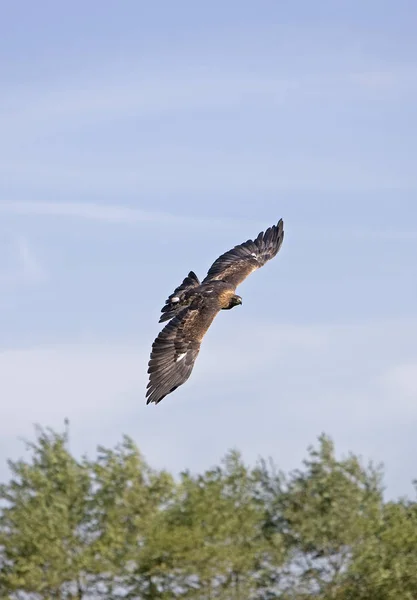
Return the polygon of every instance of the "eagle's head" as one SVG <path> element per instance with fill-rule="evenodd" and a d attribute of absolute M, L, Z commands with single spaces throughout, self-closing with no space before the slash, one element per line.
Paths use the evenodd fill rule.
<path fill-rule="evenodd" d="M 241 305 L 242 303 L 242 298 L 238 295 L 233 295 L 232 297 L 231 295 L 229 306 L 228 308 L 230 309 L 234 307 L 234 306 Z"/>

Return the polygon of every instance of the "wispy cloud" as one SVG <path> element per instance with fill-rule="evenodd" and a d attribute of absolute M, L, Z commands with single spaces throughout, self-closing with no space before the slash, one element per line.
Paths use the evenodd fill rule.
<path fill-rule="evenodd" d="M 115 223 L 125 223 L 161 221 L 167 221 L 171 222 L 182 221 L 183 218 L 171 214 L 152 212 L 131 207 L 99 204 L 84 202 L 49 202 L 27 201 L 0 202 L 0 212 L 8 214 L 13 214 L 26 216 L 66 217 Z"/>
<path fill-rule="evenodd" d="M 146 117 L 193 110 L 222 109 L 244 104 L 268 105 L 272 106 L 305 96 L 320 95 L 325 96 L 332 90 L 345 92 L 360 90 L 366 93 L 413 88 L 417 87 L 417 69 L 400 67 L 385 70 L 369 68 L 358 71 L 345 70 L 328 73 L 298 73 L 292 76 L 267 73 L 257 76 L 250 71 L 221 69 L 219 65 L 204 72 L 201 68 L 184 70 L 175 73 L 157 72 L 151 76 L 133 64 L 125 76 L 119 72 L 107 73 L 105 81 L 97 78 L 66 80 L 42 88 L 32 87 L 17 95 L 12 90 L 6 90 L 13 101 L 7 103 L 2 118 L 6 127 L 12 121 L 26 126 L 51 127 L 58 121 L 61 128 L 67 128 L 74 119 L 81 123 L 87 117 L 89 122 L 123 116 L 123 118 Z M 97 73 L 101 70 L 97 65 Z"/>
<path fill-rule="evenodd" d="M 417 240 L 417 230 L 409 230 L 387 229 L 373 229 L 369 228 L 367 229 L 356 229 L 352 230 L 352 234 L 356 237 L 364 239 L 371 239 L 393 241 L 399 240 L 404 241 L 408 240 L 411 241 Z"/>
<path fill-rule="evenodd" d="M 0 201 L 0 214 L 27 217 L 58 218 L 76 221 L 80 219 L 98 223 L 130 225 L 142 224 L 151 225 L 174 225 L 178 227 L 200 227 L 204 229 L 212 228 L 228 230 L 242 230 L 242 235 L 252 235 L 248 228 L 249 224 L 253 229 L 252 236 L 272 224 L 261 219 L 245 218 L 231 218 L 199 217 L 195 215 L 177 215 L 166 212 L 155 212 L 129 206 L 86 202 Z M 344 237 L 350 239 L 357 237 L 362 239 L 405 240 L 413 241 L 417 239 L 417 231 L 409 230 L 362 229 L 350 228 L 343 224 L 336 228 L 314 226 L 314 232 L 309 225 L 297 224 L 297 230 L 305 239 L 314 238 L 319 234 L 321 239 Z M 27 240 L 19 239 L 18 245 L 21 262 L 34 260 L 33 253 L 27 245 Z M 287 225 L 290 230 L 293 226 L 288 221 Z M 32 265 L 35 273 L 37 268 Z M 279 215 L 285 219 L 285 214 Z"/>
<path fill-rule="evenodd" d="M 27 238 L 20 236 L 9 246 L 12 257 L 12 266 L 4 266 L 0 272 L 0 285 L 10 287 L 40 283 L 46 280 L 47 276 L 46 270 L 37 257 Z"/>
<path fill-rule="evenodd" d="M 150 223 L 200 226 L 204 227 L 211 226 L 222 227 L 236 224 L 236 220 L 230 220 L 171 214 L 166 212 L 155 212 L 127 206 L 102 204 L 85 202 L 50 202 L 28 201 L 6 201 L 0 203 L 0 213 L 12 215 L 67 218 L 72 219 L 79 219 L 116 224 L 125 224 Z"/>
<path fill-rule="evenodd" d="M 130 206 L 83 202 L 53 202 L 31 201 L 0 201 L 0 214 L 26 217 L 59 218 L 76 221 L 80 219 L 100 223 L 129 225 L 142 224 L 160 226 L 190 227 L 206 229 L 211 228 L 230 230 L 238 229 L 248 225 L 257 228 L 264 229 L 272 223 L 248 218 L 206 217 L 201 217 L 194 215 L 181 215 L 165 212 L 155 212 Z"/>
<path fill-rule="evenodd" d="M 46 271 L 37 258 L 27 239 L 23 237 L 19 237 L 17 241 L 17 247 L 20 265 L 23 278 L 29 282 L 40 282 L 46 280 Z"/>
<path fill-rule="evenodd" d="M 417 69 L 415 65 L 411 65 L 410 67 L 398 66 L 392 69 L 360 70 L 352 72 L 347 75 L 347 79 L 354 85 L 377 93 L 382 91 L 386 93 L 392 91 L 402 93 L 408 90 L 415 90 L 417 85 Z"/>
<path fill-rule="evenodd" d="M 30 156 L 22 156 L 13 160 L 6 157 L 0 165 L 0 175 L 9 179 L 24 198 L 30 196 L 38 199 L 45 193 L 60 198 L 65 190 L 65 198 L 78 198 L 81 194 L 104 198 L 136 197 L 141 202 L 150 204 L 152 199 L 161 195 L 173 197 L 178 194 L 204 194 L 229 195 L 255 193 L 262 194 L 298 192 L 336 192 L 409 191 L 417 189 L 417 174 L 410 168 L 409 161 L 392 160 L 384 171 L 373 154 L 365 155 L 361 162 L 356 155 L 339 153 L 333 154 L 326 150 L 314 154 L 302 147 L 296 151 L 286 152 L 284 146 L 272 149 L 239 145 L 234 150 L 195 142 L 182 146 L 173 141 L 162 140 L 149 146 L 139 145 L 135 151 L 127 151 L 123 159 L 115 154 L 102 154 L 91 147 L 82 161 L 73 151 L 65 155 L 56 157 L 49 154 L 50 150 L 46 147 L 44 157 L 37 160 Z"/>
<path fill-rule="evenodd" d="M 409 105 L 413 103 L 410 90 L 417 89 L 417 70 L 393 68 L 389 70 L 365 68 L 361 71 L 302 73 L 290 76 L 272 71 L 258 75 L 241 68 L 236 72 L 217 63 L 212 69 L 183 68 L 173 73 L 144 71 L 133 65 L 130 71 L 121 74 L 111 69 L 104 79 L 96 75 L 85 80 L 85 74 L 58 82 L 52 81 L 26 89 L 4 90 L 5 99 L 0 114 L 0 125 L 6 150 L 0 162 L 0 173 L 26 197 L 24 189 L 59 194 L 64 188 L 75 200 L 80 193 L 95 193 L 103 197 L 138 194 L 144 195 L 206 192 L 225 193 L 349 190 L 417 189 L 417 178 L 411 164 L 392 148 L 378 159 L 378 152 L 368 151 L 368 143 L 357 144 L 357 120 L 349 115 L 342 119 L 334 115 L 349 104 L 349 98 L 353 98 L 352 115 L 363 101 L 369 108 L 369 98 L 377 97 L 378 103 L 391 102 L 390 90 L 403 91 Z M 365 125 L 362 136 L 372 141 L 372 118 L 369 126 Z M 154 127 L 158 118 L 165 119 L 170 115 L 168 127 Z M 252 130 L 255 123 L 259 132 L 265 130 L 265 143 L 259 143 L 258 133 Z M 220 130 L 215 138 L 210 130 L 212 121 Z M 172 122 L 181 120 L 181 134 Z M 129 137 L 132 132 L 139 132 L 134 141 Z M 114 150 L 120 140 L 122 135 L 126 141 Z M 333 133 L 340 127 L 341 139 Z M 195 120 L 197 113 L 203 113 L 196 125 Z M 294 149 L 294 138 L 300 145 Z"/>
<path fill-rule="evenodd" d="M 64 127 L 66 118 L 76 117 L 78 121 L 86 116 L 90 119 L 99 120 L 104 117 L 124 115 L 124 117 L 150 116 L 194 109 L 220 108 L 235 106 L 238 101 L 250 102 L 254 98 L 276 101 L 285 97 L 286 93 L 297 85 L 297 80 L 255 77 L 249 74 L 221 73 L 214 75 L 201 74 L 201 71 L 180 73 L 175 77 L 171 74 L 164 72 L 152 77 L 133 69 L 124 79 L 115 73 L 111 74 L 111 85 L 107 76 L 105 82 L 97 80 L 83 81 L 77 80 L 64 82 L 49 88 L 27 90 L 30 97 L 30 102 L 27 97 L 11 110 L 9 114 L 10 119 L 21 117 L 28 121 L 46 118 L 47 114 L 53 120 L 58 118 Z"/>

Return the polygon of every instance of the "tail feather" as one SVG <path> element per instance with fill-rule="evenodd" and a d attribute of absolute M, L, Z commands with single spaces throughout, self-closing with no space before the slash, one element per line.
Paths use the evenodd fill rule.
<path fill-rule="evenodd" d="M 196 274 L 192 271 L 190 271 L 187 277 L 183 281 L 168 298 L 165 302 L 165 306 L 161 310 L 162 314 L 159 320 L 160 323 L 171 319 L 183 308 L 188 304 L 187 292 L 201 284 Z"/>

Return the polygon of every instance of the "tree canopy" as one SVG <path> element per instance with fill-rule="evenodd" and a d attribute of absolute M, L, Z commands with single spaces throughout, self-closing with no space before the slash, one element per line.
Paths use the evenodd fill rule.
<path fill-rule="evenodd" d="M 0 599 L 36 600 L 104 598 L 141 600 L 185 598 L 199 600 L 267 600 L 275 598 L 298 600 L 409 600 L 417 598 L 417 503 L 409 498 L 386 502 L 383 496 L 383 468 L 364 463 L 354 454 L 337 460 L 333 441 L 327 436 L 321 435 L 298 470 L 285 474 L 269 459 L 252 466 L 247 466 L 238 451 L 229 451 L 219 465 L 200 474 L 182 472 L 179 477 L 150 467 L 133 441 L 125 436 L 114 449 L 98 447 L 96 457 L 75 458 L 69 450 L 67 426 L 62 433 L 37 427 L 35 441 L 28 444 L 30 460 L 9 461 L 10 480 L 0 485 Z"/>

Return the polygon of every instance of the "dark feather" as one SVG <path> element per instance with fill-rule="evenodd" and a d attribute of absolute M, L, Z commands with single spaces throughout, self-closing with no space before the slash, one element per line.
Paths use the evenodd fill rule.
<path fill-rule="evenodd" d="M 192 371 L 199 352 L 202 338 L 220 309 L 215 298 L 209 300 L 199 297 L 195 297 L 190 307 L 183 308 L 163 329 L 154 341 L 148 367 L 149 381 L 146 394 L 147 404 L 153 402 L 157 404 L 168 394 L 187 381 Z"/>
<path fill-rule="evenodd" d="M 168 298 L 165 302 L 165 306 L 161 310 L 162 314 L 158 322 L 164 322 L 172 318 L 181 311 L 184 307 L 188 305 L 190 299 L 187 293 L 188 292 L 200 284 L 198 277 L 193 271 L 190 271 L 187 277 L 183 281 Z M 178 297 L 178 301 L 174 301 L 172 300 Z"/>
<path fill-rule="evenodd" d="M 236 287 L 251 273 L 262 266 L 268 261 L 275 257 L 280 249 L 284 238 L 283 222 L 282 219 L 277 224 L 260 233 L 255 240 L 248 240 L 223 254 L 213 263 L 202 283 L 205 283 L 212 280 L 221 280 L 230 283 Z"/>

